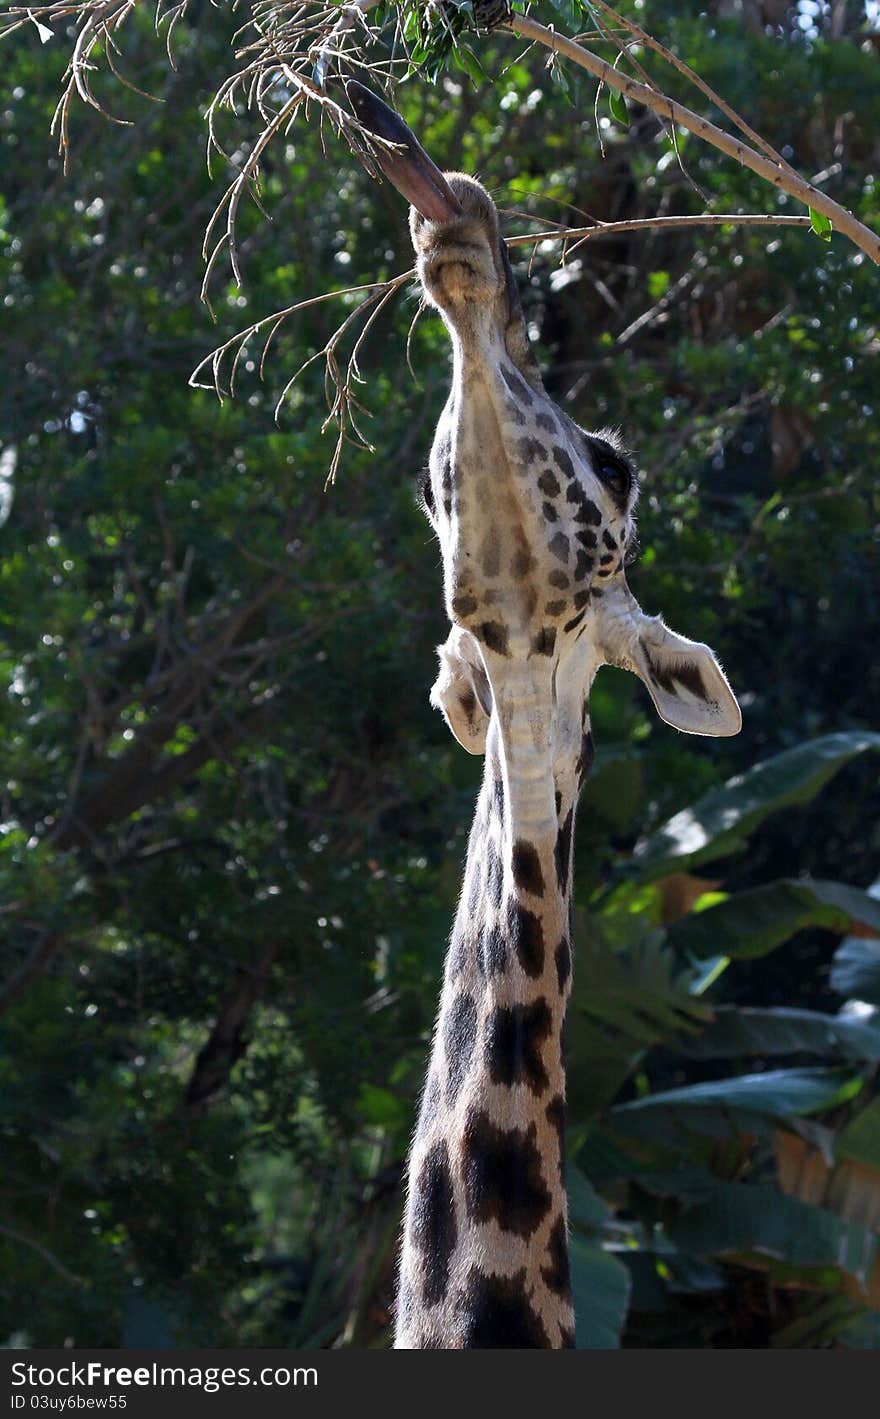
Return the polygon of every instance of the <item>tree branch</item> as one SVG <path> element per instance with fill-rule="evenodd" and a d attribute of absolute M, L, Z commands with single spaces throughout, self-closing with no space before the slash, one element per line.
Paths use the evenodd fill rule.
<path fill-rule="evenodd" d="M 681 104 L 622 74 L 611 65 L 570 39 L 525 16 L 513 15 L 499 27 L 532 41 L 569 60 L 606 83 L 609 87 L 689 131 L 768 182 L 824 216 L 876 264 L 880 266 L 880 237 L 846 209 L 790 169 L 769 158 Z"/>
<path fill-rule="evenodd" d="M 627 17 L 615 10 L 603 0 L 590 1 L 616 24 L 620 25 L 649 49 L 660 56 L 691 83 L 740 130 L 751 143 L 782 169 L 797 178 L 798 174 L 766 140 L 754 130 L 699 75 L 667 48 Z"/>
<path fill-rule="evenodd" d="M 0 991 L 0 1017 L 28 990 L 31 983 L 43 975 L 57 955 L 70 944 L 70 938 L 61 932 L 48 932 L 31 951 L 24 961 L 12 974 L 5 986 Z"/>
<path fill-rule="evenodd" d="M 72 1272 L 51 1252 L 35 1239 L 4 1224 L 0 1223 L 0 1235 L 15 1243 L 22 1245 L 32 1250 L 40 1256 L 47 1264 L 72 1285 L 79 1286 L 84 1285 L 83 1279 Z"/>
<path fill-rule="evenodd" d="M 278 935 L 271 935 L 263 944 L 255 963 L 249 968 L 241 967 L 220 1008 L 209 1036 L 198 1055 L 181 1106 L 182 1112 L 189 1114 L 202 1111 L 228 1080 L 232 1070 L 247 1048 L 245 1030 L 254 1005 L 261 995 L 278 948 Z"/>
<path fill-rule="evenodd" d="M 186 715 L 188 708 L 204 686 L 188 685 L 167 711 L 151 720 L 140 733 L 132 748 L 118 760 L 113 772 L 68 816 L 62 827 L 53 837 L 53 845 L 60 850 L 88 847 L 101 831 L 129 817 L 139 809 L 164 797 L 196 774 L 207 762 L 234 747 L 253 732 L 254 726 L 265 719 L 270 706 L 261 704 L 231 723 L 222 723 L 222 710 L 214 708 L 205 719 L 199 739 L 184 753 L 157 759 L 158 752 L 173 734 Z"/>
<path fill-rule="evenodd" d="M 505 238 L 507 247 L 535 244 L 542 241 L 575 241 L 577 245 L 592 238 L 654 228 L 674 230 L 704 226 L 736 225 L 745 226 L 786 226 L 809 227 L 811 218 L 804 216 L 777 216 L 773 214 L 726 214 L 704 213 L 691 216 L 661 216 L 617 221 L 608 223 L 598 222 L 586 227 L 574 228 L 552 228 L 544 232 L 531 233 Z"/>

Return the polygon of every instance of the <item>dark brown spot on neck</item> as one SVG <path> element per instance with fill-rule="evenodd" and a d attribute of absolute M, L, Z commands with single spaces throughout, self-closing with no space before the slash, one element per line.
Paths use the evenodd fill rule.
<path fill-rule="evenodd" d="M 477 1011 L 475 1003 L 471 996 L 464 994 L 456 997 L 445 1016 L 443 1023 L 443 1040 L 447 1063 L 447 1079 L 446 1098 L 449 1105 L 454 1104 L 465 1078 L 472 1058 L 477 1030 Z"/>
<path fill-rule="evenodd" d="M 548 1087 L 549 1079 L 542 1056 L 542 1046 L 549 1036 L 552 1028 L 552 1017 L 547 1001 L 542 998 L 529 1005 L 516 1005 L 496 1008 L 490 1013 L 485 1026 L 485 1056 L 490 1075 L 494 1083 L 509 1086 L 524 1082 L 536 1096 Z"/>
<path fill-rule="evenodd" d="M 570 1297 L 570 1268 L 565 1220 L 560 1215 L 554 1223 L 549 1237 L 547 1253 L 547 1264 L 541 1267 L 541 1274 L 548 1287 L 556 1294 L 568 1298 Z"/>
<path fill-rule="evenodd" d="M 514 370 L 501 363 L 500 368 L 502 378 L 512 393 L 527 406 L 531 406 L 534 401 L 534 396 L 533 392 L 524 379 Z"/>
<path fill-rule="evenodd" d="M 538 916 L 524 908 L 518 901 L 512 900 L 508 902 L 507 915 L 507 925 L 508 935 L 523 970 L 530 978 L 535 979 L 541 975 L 544 965 L 545 951 L 542 925 Z"/>
<path fill-rule="evenodd" d="M 512 852 L 512 869 L 514 881 L 519 888 L 539 898 L 544 894 L 544 879 L 539 855 L 534 845 L 519 838 L 514 844 Z"/>
<path fill-rule="evenodd" d="M 571 974 L 571 951 L 569 942 L 566 938 L 562 938 L 555 952 L 555 961 L 559 990 L 562 995 Z"/>
<path fill-rule="evenodd" d="M 541 1319 L 532 1308 L 527 1297 L 524 1268 L 510 1277 L 485 1274 L 474 1266 L 462 1295 L 461 1305 L 464 1318 L 461 1333 L 462 1348 L 510 1349 L 551 1348 L 551 1343 Z"/>
<path fill-rule="evenodd" d="M 434 1306 L 444 1298 L 448 1287 L 450 1263 L 457 1241 L 457 1230 L 451 1173 L 446 1142 L 440 1139 L 428 1152 L 419 1171 L 412 1201 L 411 1232 L 414 1245 L 423 1253 L 423 1295 L 426 1306 Z"/>
<path fill-rule="evenodd" d="M 569 810 L 564 822 L 559 826 L 555 848 L 555 859 L 558 885 L 561 892 L 566 893 L 568 886 L 574 818 L 574 805 Z"/>
<path fill-rule="evenodd" d="M 534 1234 L 551 1206 L 551 1198 L 544 1181 L 535 1123 L 530 1124 L 527 1129 L 506 1129 L 497 1127 L 486 1111 L 471 1109 L 463 1133 L 462 1172 L 468 1213 L 475 1220 L 483 1223 L 494 1220 L 501 1229 L 527 1239 Z"/>

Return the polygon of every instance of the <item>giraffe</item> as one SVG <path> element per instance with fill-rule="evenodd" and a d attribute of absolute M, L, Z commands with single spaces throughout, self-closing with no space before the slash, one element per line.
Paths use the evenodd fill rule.
<path fill-rule="evenodd" d="M 439 420 L 421 498 L 442 550 L 446 607 L 452 625 L 431 697 L 463 748 L 486 759 L 468 847 L 462 891 L 451 935 L 431 1056 L 410 1155 L 397 1302 L 397 1348 L 565 1348 L 574 1345 L 564 1170 L 565 1081 L 562 1037 L 572 970 L 570 915 L 574 821 L 579 790 L 593 760 L 588 693 L 601 664 L 620 665 L 642 678 L 662 719 L 685 732 L 734 735 L 742 725 L 738 704 L 713 653 L 643 613 L 627 586 L 625 564 L 633 544 L 637 483 L 631 459 L 612 432 L 586 433 L 549 398 L 532 352 L 494 203 L 484 188 L 466 174 L 441 174 L 397 114 L 352 80 L 345 90 L 363 126 L 396 146 L 379 148 L 378 166 L 411 203 L 410 227 L 423 294 L 445 323 L 452 347 L 452 390 Z"/>

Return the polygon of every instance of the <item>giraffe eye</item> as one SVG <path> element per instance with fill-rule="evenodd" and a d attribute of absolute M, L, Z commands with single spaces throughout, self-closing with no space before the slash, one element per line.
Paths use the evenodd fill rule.
<path fill-rule="evenodd" d="M 619 501 L 624 501 L 628 497 L 632 482 L 632 475 L 628 466 L 621 460 L 605 458 L 600 463 L 597 469 L 597 474 L 602 481 L 615 495 Z"/>
<path fill-rule="evenodd" d="M 431 478 L 430 469 L 425 467 L 420 474 L 417 493 L 419 503 L 429 519 L 433 520 L 435 516 L 435 504 Z"/>
<path fill-rule="evenodd" d="M 592 445 L 593 465 L 596 475 L 612 495 L 619 507 L 625 508 L 628 503 L 634 480 L 634 475 L 632 467 L 627 459 L 603 441 L 594 437 L 591 441 Z"/>

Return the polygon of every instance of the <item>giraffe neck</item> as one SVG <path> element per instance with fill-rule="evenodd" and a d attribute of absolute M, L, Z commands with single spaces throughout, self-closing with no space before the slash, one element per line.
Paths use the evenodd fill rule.
<path fill-rule="evenodd" d="M 447 955 L 441 1002 L 419 1120 L 411 1153 L 398 1304 L 397 1347 L 406 1348 L 564 1347 L 573 1343 L 564 1176 L 564 1071 L 562 1033 L 571 972 L 569 917 L 572 836 L 578 775 L 572 755 L 556 764 L 546 722 L 533 710 L 547 699 L 549 688 L 525 667 L 517 682 L 497 700 L 488 735 L 484 778 L 471 831 L 463 889 Z"/>

